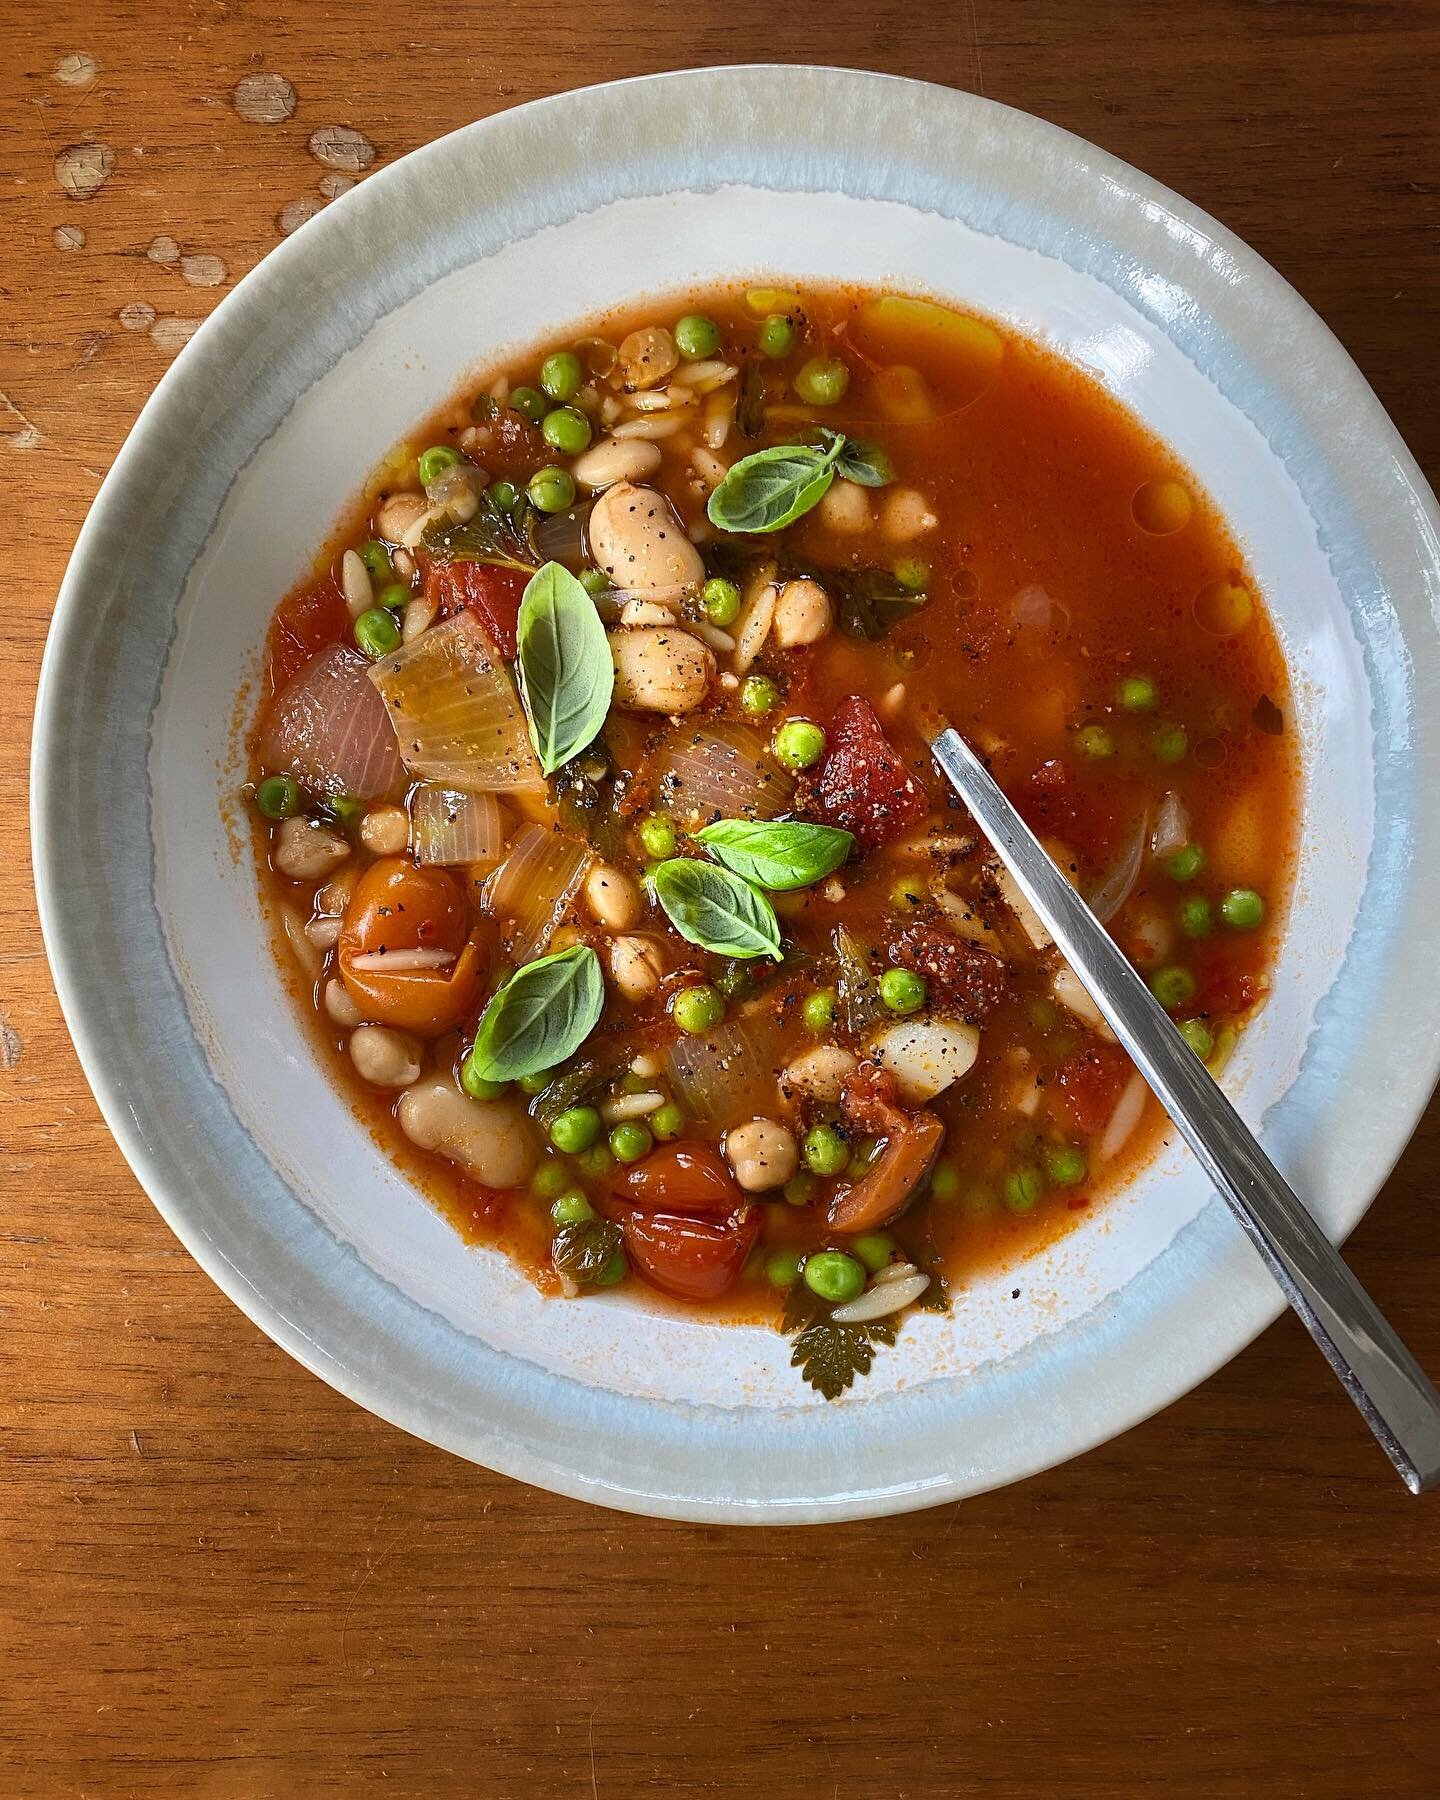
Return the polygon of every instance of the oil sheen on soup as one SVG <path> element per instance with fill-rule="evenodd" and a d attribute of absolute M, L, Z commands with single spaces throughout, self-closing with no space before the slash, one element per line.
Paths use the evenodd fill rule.
<path fill-rule="evenodd" d="M 378 1140 L 470 1239 L 508 1250 L 545 1291 L 579 1303 L 616 1289 L 793 1333 L 798 1374 L 832 1399 L 864 1372 L 913 1311 L 956 1306 L 975 1271 L 1022 1259 L 1105 1199 L 1155 1147 L 1160 1115 L 1084 991 L 929 760 L 927 738 L 944 721 L 962 729 L 1203 1059 L 1217 1072 L 1266 994 L 1291 877 L 1297 771 L 1286 674 L 1259 594 L 1223 524 L 1185 469 L 1091 379 L 1009 328 L 897 294 L 776 288 L 686 294 L 597 321 L 477 379 L 392 455 L 272 624 L 248 790 L 281 955 L 325 1060 Z"/>

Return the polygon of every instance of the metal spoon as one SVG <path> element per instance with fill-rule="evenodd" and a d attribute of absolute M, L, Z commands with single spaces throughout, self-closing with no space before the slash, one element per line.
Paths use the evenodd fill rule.
<path fill-rule="evenodd" d="M 1440 1486 L 1440 1395 L 1141 979 L 955 729 L 944 729 L 931 745 L 935 759 L 1010 872 L 1138 1068 L 1204 1167 L 1412 1494 Z"/>

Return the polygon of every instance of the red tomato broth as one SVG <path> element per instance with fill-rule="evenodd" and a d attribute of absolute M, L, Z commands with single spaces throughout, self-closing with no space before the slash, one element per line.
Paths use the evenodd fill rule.
<path fill-rule="evenodd" d="M 1001 364 L 977 399 L 932 421 L 897 425 L 881 417 L 862 357 L 845 399 L 813 416 L 884 444 L 900 484 L 921 487 L 940 523 L 915 548 L 932 570 L 926 602 L 875 644 L 833 633 L 819 646 L 789 653 L 782 715 L 827 722 L 856 693 L 878 708 L 888 740 L 957 835 L 976 835 L 930 765 L 920 728 L 936 712 L 975 737 L 1002 783 L 1088 892 L 1165 789 L 1180 796 L 1209 859 L 1199 880 L 1182 886 L 1148 856 L 1133 895 L 1111 924 L 1118 941 L 1140 957 L 1146 912 L 1171 920 L 1184 895 L 1252 884 L 1266 895 L 1264 927 L 1173 947 L 1195 972 L 1197 993 L 1178 1013 L 1238 1027 L 1263 998 L 1289 892 L 1298 802 L 1294 732 L 1273 735 L 1252 720 L 1262 696 L 1285 712 L 1290 691 L 1275 637 L 1259 604 L 1242 630 L 1220 638 L 1196 619 L 1195 597 L 1217 581 L 1255 588 L 1212 505 L 1170 454 L 1088 376 L 1007 329 Z M 1013 1211 L 1003 1195 L 1007 1171 L 1042 1154 L 1044 1139 L 1094 1136 L 1129 1071 L 1124 1059 L 1056 1005 L 1036 1023 L 1048 986 L 1024 968 L 982 1026 L 980 1063 L 933 1105 L 948 1127 L 943 1156 L 959 1179 L 884 1228 L 916 1260 L 936 1252 L 953 1285 L 1038 1252 L 1123 1182 L 1152 1155 L 1162 1119 L 1153 1103 L 1119 1155 L 1072 1187 L 1053 1185 L 1031 1210 Z M 525 1191 L 495 1194 L 409 1141 L 393 1118 L 393 1098 L 360 1080 L 345 1050 L 347 1036 L 316 1005 L 319 983 L 301 1003 L 357 1118 L 468 1241 L 500 1247 L 551 1292 L 549 1203 Z M 896 930 L 892 888 L 918 868 L 890 845 L 839 871 L 840 900 L 816 890 L 776 897 L 784 930 L 803 949 L 821 953 L 836 921 L 882 940 Z M 724 1296 L 705 1302 L 706 1315 L 774 1321 L 780 1300 L 763 1273 L 767 1254 L 837 1242 L 811 1207 L 784 1205 L 777 1194 L 757 1198 L 759 1248 Z M 336 570 L 283 600 L 271 636 L 267 697 L 321 644 L 352 642 Z M 442 602 L 471 606 L 504 654 L 524 581 L 511 570 L 443 568 L 421 557 L 416 583 Z M 565 462 L 516 414 L 504 412 L 479 460 L 490 477 L 523 482 L 538 465 Z M 806 560 L 838 568 L 876 564 L 898 547 L 839 535 L 813 513 L 781 536 Z M 824 344 L 843 355 L 861 295 L 806 290 L 810 339 L 783 369 Z M 473 383 L 412 441 L 456 444 L 472 422 L 471 398 L 502 374 L 532 384 L 543 350 Z M 1184 525 L 1164 536 L 1142 530 L 1131 511 L 1138 491 L 1155 481 L 1178 482 L 1191 501 Z M 692 527 L 704 521 L 704 491 L 666 444 L 652 480 Z M 700 302 L 733 347 L 754 342 L 757 324 L 738 295 L 705 294 Z M 1127 714 L 1114 706 L 1117 683 L 1131 674 L 1152 678 L 1161 696 L 1155 711 Z M 650 304 L 586 328 L 615 341 L 629 329 L 686 309 Z M 904 357 L 945 387 L 946 350 L 913 333 Z M 1160 725 L 1184 727 L 1189 751 L 1177 765 L 1158 765 L 1148 743 Z M 677 1035 L 667 1015 L 642 1015 L 630 1047 L 657 1050 Z M 1077 752 L 1077 732 L 1090 724 L 1110 732 L 1115 754 L 1092 761 Z M 967 899 L 985 886 L 979 849 L 950 869 Z M 331 540 L 339 550 L 375 534 L 370 503 Z M 269 866 L 263 883 L 273 902 L 293 905 L 304 893 Z M 676 965 L 709 973 L 714 959 L 682 944 Z M 1029 1084 L 1038 1095 L 1032 1117 L 1017 1113 L 1014 1090 Z M 1219 766 L 1201 767 L 1192 752 L 1201 741 L 1220 746 Z M 684 1313 L 690 1304 L 644 1287 L 649 1303 Z M 761 443 L 789 441 L 801 427 L 770 423 Z M 538 811 L 502 795 L 515 825 Z M 648 741 L 629 718 L 618 735 L 631 747 Z M 720 1134 L 690 1126 L 684 1140 L 714 1144 Z M 600 943 L 600 934 L 571 909 L 581 939 Z M 642 779 L 634 785 L 636 818 L 651 798 Z M 1105 1065 L 1100 1076 L 1082 1072 L 1087 1048 Z M 789 1007 L 792 1049 L 807 1042 Z M 969 393 L 963 357 L 951 390 Z M 1005 1060 L 1018 1047 L 1032 1057 L 1024 1069 Z M 604 1211 L 610 1198 L 604 1183 L 590 1189 Z M 906 694 L 887 709 L 885 697 L 900 682 Z M 781 671 L 780 652 L 758 665 Z"/>

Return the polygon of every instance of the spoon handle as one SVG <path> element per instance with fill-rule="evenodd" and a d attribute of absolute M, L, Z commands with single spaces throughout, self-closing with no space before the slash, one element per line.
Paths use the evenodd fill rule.
<path fill-rule="evenodd" d="M 1229 1206 L 1411 1492 L 1418 1494 L 1440 1484 L 1440 1395 L 1152 994 L 955 729 L 944 729 L 931 746 L 935 758 Z"/>

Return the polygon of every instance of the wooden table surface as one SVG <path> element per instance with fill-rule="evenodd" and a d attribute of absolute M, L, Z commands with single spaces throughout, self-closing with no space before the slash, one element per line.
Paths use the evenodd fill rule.
<path fill-rule="evenodd" d="M 752 1533 L 651 1522 L 586 1508 L 465 1465 L 371 1418 L 294 1365 L 216 1291 L 172 1239 L 116 1152 L 80 1075 L 50 986 L 28 884 L 27 752 L 35 676 L 64 559 L 104 472 L 176 345 L 283 233 L 344 183 L 469 120 L 588 79 L 765 57 L 860 64 L 969 87 L 1054 120 L 1140 166 L 1225 220 L 1296 284 L 1354 355 L 1433 480 L 1439 472 L 1440 6 L 1433 1 L 1011 0 L 638 4 L 346 0 L 10 0 L 0 90 L 0 507 L 12 521 L 0 581 L 8 646 L 0 679 L 0 838 L 8 881 L 0 970 L 0 1784 L 10 1795 L 397 1795 L 514 1797 L 756 1794 L 783 1800 L 994 1795 L 1428 1795 L 1436 1793 L 1440 1508 L 1405 1495 L 1296 1325 L 1285 1319 L 1198 1393 L 1077 1463 L 961 1506 L 870 1524 Z M 1431 1370 L 1440 1369 L 1440 1272 L 1435 1223 L 1440 1116 L 1434 1109 L 1350 1247 L 1354 1266 Z"/>

